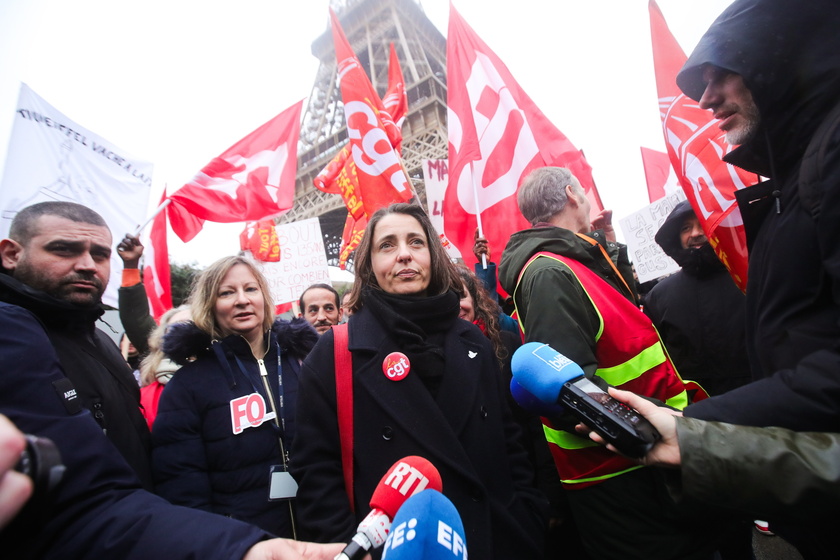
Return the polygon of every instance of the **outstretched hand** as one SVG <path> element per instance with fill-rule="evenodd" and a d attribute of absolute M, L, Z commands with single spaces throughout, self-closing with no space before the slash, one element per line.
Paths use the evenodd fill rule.
<path fill-rule="evenodd" d="M 143 253 L 144 247 L 137 236 L 126 234 L 122 241 L 118 244 L 117 249 L 118 253 L 124 264 L 124 268 L 130 269 L 134 269 L 138 268 L 140 259 Z"/>
<path fill-rule="evenodd" d="M 650 422 L 660 434 L 661 438 L 645 456 L 640 459 L 633 459 L 644 465 L 676 467 L 681 466 L 681 455 L 677 437 L 675 416 L 682 416 L 680 412 L 665 407 L 661 407 L 631 392 L 609 387 L 609 395 L 635 409 Z M 583 424 L 579 424 L 576 429 L 579 433 L 586 434 L 594 441 L 603 445 L 615 453 L 619 453 L 615 447 L 609 444 L 599 435 Z"/>
<path fill-rule="evenodd" d="M 333 560 L 343 549 L 345 545 L 341 543 L 323 544 L 276 538 L 257 543 L 249 549 L 243 560 Z M 369 560 L 369 555 L 365 557 Z"/>

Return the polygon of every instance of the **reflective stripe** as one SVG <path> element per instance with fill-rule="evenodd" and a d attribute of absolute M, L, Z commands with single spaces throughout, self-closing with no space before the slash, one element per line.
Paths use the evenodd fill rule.
<path fill-rule="evenodd" d="M 679 410 L 682 410 L 689 405 L 688 398 L 688 393 L 685 389 L 682 392 L 668 399 L 666 399 L 665 404 Z"/>
<path fill-rule="evenodd" d="M 580 449 L 592 447 L 596 447 L 599 445 L 593 441 L 567 432 L 553 429 L 547 426 L 543 425 L 544 434 L 546 439 L 549 443 L 553 443 L 559 447 L 565 449 Z"/>
<path fill-rule="evenodd" d="M 567 484 L 577 484 L 597 481 L 604 480 L 635 470 L 645 467 L 642 465 L 637 465 L 621 471 L 620 471 L 600 476 L 578 479 L 561 479 L 561 482 Z"/>
<path fill-rule="evenodd" d="M 623 384 L 638 378 L 649 370 L 666 362 L 666 356 L 663 350 L 663 346 L 658 342 L 643 350 L 638 354 L 625 362 L 608 368 L 600 368 L 594 373 L 603 379 L 612 386 L 619 387 Z"/>

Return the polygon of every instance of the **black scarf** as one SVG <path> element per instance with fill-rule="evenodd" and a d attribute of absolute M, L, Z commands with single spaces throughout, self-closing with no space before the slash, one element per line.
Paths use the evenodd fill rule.
<path fill-rule="evenodd" d="M 710 244 L 706 243 L 699 248 L 691 249 L 679 249 L 672 257 L 682 268 L 685 273 L 691 276 L 703 279 L 716 274 L 725 269 L 724 265 L 718 258 Z"/>
<path fill-rule="evenodd" d="M 391 333 L 401 350 L 407 357 L 411 365 L 411 370 L 419 375 L 434 398 L 443 376 L 445 362 L 443 346 L 445 335 L 459 317 L 459 296 L 452 290 L 440 295 L 428 297 L 406 296 L 389 294 L 375 288 L 365 288 L 362 293 L 362 302 L 383 326 L 387 332 Z"/>

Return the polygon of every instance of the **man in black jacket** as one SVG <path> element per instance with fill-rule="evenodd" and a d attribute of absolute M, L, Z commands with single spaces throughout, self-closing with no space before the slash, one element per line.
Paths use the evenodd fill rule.
<path fill-rule="evenodd" d="M 50 201 L 29 206 L 16 214 L 7 239 L 0 240 L 0 257 L 4 274 L 0 274 L 0 301 L 20 306 L 34 313 L 44 325 L 61 364 L 81 401 L 138 476 L 145 489 L 153 488 L 149 459 L 150 434 L 139 408 L 139 386 L 113 341 L 95 325 L 102 313 L 101 298 L 110 277 L 111 233 L 102 217 L 87 207 L 69 202 Z"/>
<path fill-rule="evenodd" d="M 655 239 L 665 253 L 683 268 L 662 280 L 644 297 L 644 310 L 654 323 L 678 371 L 683 378 L 698 382 L 712 397 L 751 382 L 750 368 L 746 353 L 745 332 L 745 296 L 738 288 L 710 245 L 689 202 L 683 201 L 676 205 L 656 234 Z"/>
<path fill-rule="evenodd" d="M 840 127 L 834 110 L 840 96 L 840 13 L 834 0 L 813 0 L 802 4 L 781 0 L 736 0 L 708 29 L 676 78 L 684 93 L 714 114 L 729 143 L 741 145 L 724 157 L 725 161 L 771 179 L 737 193 L 750 250 L 747 292 L 747 350 L 753 375 L 761 380 L 691 406 L 684 411 L 686 416 L 752 426 L 777 426 L 799 431 L 840 431 Z M 775 529 L 795 543 L 806 558 L 836 558 L 836 546 L 831 541 L 838 516 L 836 507 L 825 511 L 825 525 Z"/>

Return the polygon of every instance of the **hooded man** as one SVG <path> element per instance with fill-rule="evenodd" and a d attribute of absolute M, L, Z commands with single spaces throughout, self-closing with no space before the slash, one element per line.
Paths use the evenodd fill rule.
<path fill-rule="evenodd" d="M 745 343 L 745 296 L 737 287 L 709 243 L 689 202 L 684 201 L 676 205 L 656 234 L 655 239 L 665 253 L 681 266 L 681 270 L 661 280 L 645 297 L 644 310 L 654 323 L 680 375 L 697 382 L 711 395 L 717 395 L 750 382 L 751 378 Z"/>
<path fill-rule="evenodd" d="M 840 94 L 840 10 L 834 0 L 813 0 L 798 3 L 781 0 L 736 0 L 710 27 L 676 78 L 684 93 L 714 114 L 728 141 L 741 145 L 724 157 L 725 161 L 771 179 L 737 193 L 750 251 L 747 296 L 747 352 L 756 382 L 686 408 L 685 416 L 752 426 L 777 426 L 800 431 L 840 432 L 840 127 L 837 107 Z M 771 524 L 772 529 L 792 541 L 807 558 L 836 558 L 836 547 L 832 542 L 838 507 L 825 511 L 825 525 L 811 523 L 791 529 Z"/>

